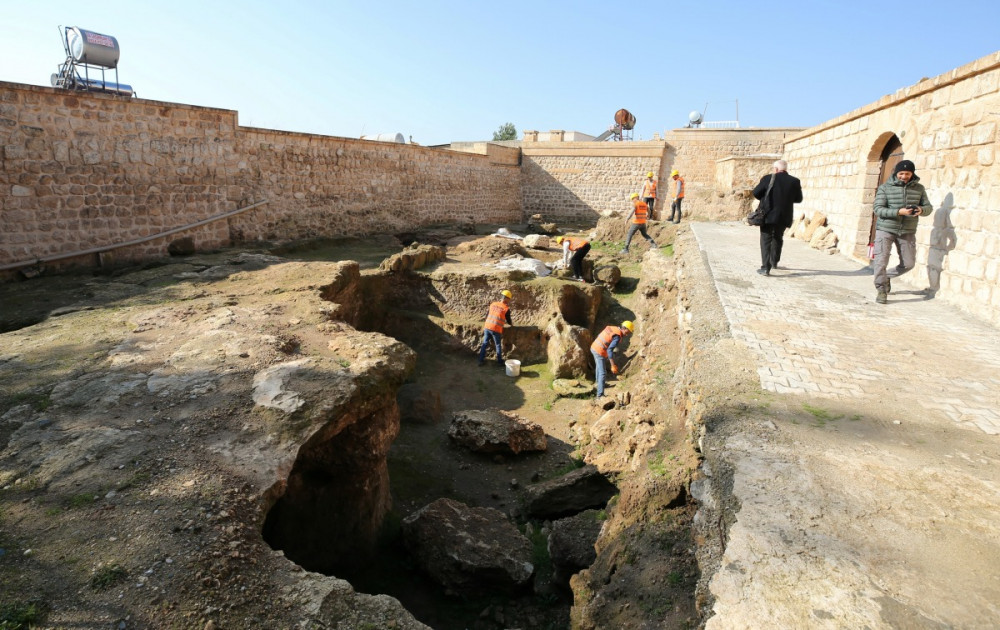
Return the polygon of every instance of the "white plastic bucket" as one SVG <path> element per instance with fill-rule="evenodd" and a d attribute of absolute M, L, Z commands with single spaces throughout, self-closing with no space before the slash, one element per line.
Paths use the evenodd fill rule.
<path fill-rule="evenodd" d="M 521 363 L 519 360 L 507 360 L 505 363 L 506 375 L 511 377 L 515 377 L 519 375 Z"/>

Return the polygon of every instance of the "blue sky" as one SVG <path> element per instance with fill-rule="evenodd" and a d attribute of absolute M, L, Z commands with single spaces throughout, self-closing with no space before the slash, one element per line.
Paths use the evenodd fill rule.
<path fill-rule="evenodd" d="M 0 80 L 46 86 L 64 56 L 57 26 L 77 26 L 117 37 L 121 47 L 120 80 L 135 87 L 138 97 L 239 110 L 242 125 L 351 137 L 398 131 L 422 144 L 489 139 L 501 124 L 512 121 L 519 131 L 562 129 L 598 134 L 609 126 L 617 109 L 626 108 L 636 116 L 635 139 L 685 125 L 689 111 L 706 109 L 706 120 L 730 120 L 738 114 L 742 127 L 813 126 L 876 100 L 884 95 L 1000 50 L 1000 1 L 909 2 L 801 0 L 797 2 L 714 1 L 610 3 L 545 1 L 478 2 L 472 1 L 267 2 L 250 0 L 237 3 L 179 0 L 167 2 L 0 0 Z"/>

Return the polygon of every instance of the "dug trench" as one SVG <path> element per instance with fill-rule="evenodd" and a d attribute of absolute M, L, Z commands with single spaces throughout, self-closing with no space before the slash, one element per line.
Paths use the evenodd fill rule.
<path fill-rule="evenodd" d="M 641 260 L 613 257 L 620 242 L 614 233 L 602 235 L 588 270 L 615 266 L 625 271 L 615 286 L 576 283 L 561 277 L 535 278 L 481 267 L 500 251 L 552 261 L 552 251 L 526 251 L 492 237 L 453 240 L 444 248 L 410 246 L 431 263 L 419 270 L 406 263 L 400 273 L 370 272 L 323 293 L 356 329 L 385 334 L 406 344 L 417 356 L 398 395 L 398 412 L 389 405 L 350 429 L 304 445 L 263 527 L 265 541 L 305 569 L 345 578 L 360 592 L 393 596 L 421 621 L 434 628 L 587 628 L 697 625 L 693 591 L 697 578 L 686 488 L 696 464 L 684 426 L 676 418 L 672 385 L 678 350 L 673 267 L 669 249 L 652 251 Z M 621 346 L 622 379 L 609 382 L 610 400 L 598 405 L 593 398 L 589 343 L 604 324 L 636 319 L 639 333 Z M 517 375 L 489 355 L 484 367 L 476 363 L 485 307 L 504 289 L 511 289 L 514 325 L 504 331 L 505 358 L 521 362 Z M 402 417 L 398 437 L 389 436 L 396 412 Z M 527 445 L 530 426 L 543 438 Z M 520 423 L 512 429 L 505 424 L 512 417 Z"/>
<path fill-rule="evenodd" d="M 9 553 L 0 574 L 10 599 L 46 611 L 46 624 L 125 622 L 127 627 L 267 627 L 524 628 L 696 627 L 706 599 L 695 602 L 699 578 L 688 489 L 698 464 L 689 417 L 692 401 L 679 374 L 684 359 L 676 267 L 670 246 L 620 257 L 621 219 L 599 223 L 587 272 L 607 280 L 600 287 L 494 265 L 500 258 L 553 261 L 556 249 L 525 250 L 519 243 L 496 237 L 423 234 L 409 247 L 375 267 L 400 242 L 338 243 L 326 249 L 220 253 L 173 260 L 79 282 L 47 315 L 19 318 L 30 326 L 6 332 L 0 360 L 3 510 L 0 537 Z M 623 374 L 608 385 L 611 403 L 597 407 L 586 392 L 592 376 L 587 349 L 594 332 L 628 318 L 638 325 L 623 352 Z M 475 365 L 485 308 L 504 289 L 511 289 L 514 326 L 503 334 L 507 355 L 522 362 L 517 378 L 495 364 Z M 505 442 L 455 438 L 455 418 L 479 420 L 483 416 L 517 423 Z M 449 565 L 444 530 L 490 548 L 477 572 Z M 656 224 L 651 232 L 661 245 L 672 241 L 675 228 Z M 563 489 L 582 489 L 566 500 Z"/>

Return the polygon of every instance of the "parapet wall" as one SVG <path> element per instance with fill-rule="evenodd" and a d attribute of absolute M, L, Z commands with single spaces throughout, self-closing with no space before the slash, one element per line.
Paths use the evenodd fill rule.
<path fill-rule="evenodd" d="M 163 255 L 169 239 L 192 235 L 200 250 L 242 241 L 326 237 L 400 231 L 424 225 L 455 222 L 506 223 L 522 221 L 518 150 L 499 146 L 479 155 L 408 145 L 238 127 L 235 111 L 83 93 L 0 82 L 0 266 L 130 241 L 189 224 L 266 199 L 268 203 L 247 213 L 104 255 L 104 260 L 136 260 Z M 71 262 L 91 264 L 89 257 Z"/>
<path fill-rule="evenodd" d="M 1000 324 L 1000 164 L 996 156 L 1000 118 L 1000 53 L 995 53 L 939 76 L 927 79 L 789 139 L 786 155 L 791 173 L 802 179 L 805 199 L 796 214 L 822 212 L 839 238 L 839 248 L 844 254 L 866 262 L 874 198 L 882 165 L 881 154 L 892 138 L 900 140 L 904 157 L 915 162 L 916 172 L 936 210 L 930 217 L 920 220 L 917 235 L 917 268 L 909 274 L 909 280 L 993 323 Z"/>

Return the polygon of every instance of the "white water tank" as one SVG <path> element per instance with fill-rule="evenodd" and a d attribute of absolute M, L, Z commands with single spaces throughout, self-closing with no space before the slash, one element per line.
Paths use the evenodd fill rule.
<path fill-rule="evenodd" d="M 120 55 L 120 49 L 116 38 L 86 30 L 78 27 L 69 27 L 67 31 L 67 42 L 71 55 L 75 62 L 109 68 L 116 68 Z"/>
<path fill-rule="evenodd" d="M 360 139 L 404 144 L 405 142 L 404 136 L 400 133 L 379 133 L 381 134 L 369 135 L 362 135 Z"/>

